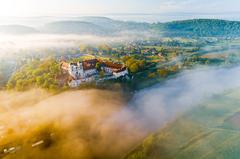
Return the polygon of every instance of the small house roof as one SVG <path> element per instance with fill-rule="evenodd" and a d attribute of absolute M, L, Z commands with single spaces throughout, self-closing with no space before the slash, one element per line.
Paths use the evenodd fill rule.
<path fill-rule="evenodd" d="M 90 60 L 86 60 L 82 62 L 83 64 L 83 69 L 86 70 L 92 69 L 96 68 L 96 65 L 98 61 L 97 59 L 92 59 Z"/>

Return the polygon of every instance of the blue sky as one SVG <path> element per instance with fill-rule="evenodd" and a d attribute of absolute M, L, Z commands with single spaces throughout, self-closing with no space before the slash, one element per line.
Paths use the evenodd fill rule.
<path fill-rule="evenodd" d="M 0 16 L 13 16 L 50 15 L 80 14 L 94 14 L 117 13 L 173 13 L 180 12 L 203 13 L 219 13 L 240 12 L 240 0 L 0 0 Z"/>

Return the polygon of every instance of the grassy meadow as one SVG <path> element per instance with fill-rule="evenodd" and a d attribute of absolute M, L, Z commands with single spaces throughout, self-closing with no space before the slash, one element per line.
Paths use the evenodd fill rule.
<path fill-rule="evenodd" d="M 134 158 L 143 159 L 184 159 L 188 158 L 195 159 L 216 159 L 214 158 L 223 159 L 238 159 L 240 155 L 240 113 L 240 90 L 232 90 L 220 95 L 214 96 L 211 100 L 200 106 L 192 109 L 191 111 L 183 115 L 169 124 L 163 129 L 159 130 L 159 132 L 151 135 L 146 138 L 141 145 L 140 145 L 125 157 L 127 159 L 136 159 Z"/>

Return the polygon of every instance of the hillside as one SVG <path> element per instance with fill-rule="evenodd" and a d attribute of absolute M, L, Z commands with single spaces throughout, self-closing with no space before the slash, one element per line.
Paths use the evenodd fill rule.
<path fill-rule="evenodd" d="M 99 26 L 105 28 L 112 30 L 116 30 L 118 28 L 116 28 L 118 25 L 118 21 L 116 21 L 112 19 L 104 17 L 97 17 L 87 16 L 85 17 L 78 17 L 77 20 L 80 21 L 91 23 Z"/>
<path fill-rule="evenodd" d="M 83 34 L 100 35 L 104 35 L 106 32 L 107 31 L 103 28 L 99 26 L 88 22 L 76 21 L 60 21 L 56 22 L 53 22 L 45 25 L 42 31 L 45 32 L 50 33 L 67 34 Z"/>
<path fill-rule="evenodd" d="M 3 34 L 14 34 L 12 35 L 17 34 L 30 34 L 37 33 L 39 32 L 35 29 L 31 27 L 20 25 L 1 25 L 0 28 L 0 33 Z"/>
<path fill-rule="evenodd" d="M 60 85 L 58 84 L 57 77 L 61 75 L 61 73 L 58 62 L 56 60 L 52 59 L 48 59 L 44 61 L 36 60 L 29 62 L 21 67 L 17 72 L 13 73 L 7 84 L 7 89 L 11 90 L 24 91 L 25 91 L 30 88 L 35 87 L 36 87 L 52 91 L 61 89 Z"/>
<path fill-rule="evenodd" d="M 240 35 L 240 22 L 236 21 L 231 21 L 212 19 L 196 19 L 192 20 L 177 21 L 161 24 L 162 23 L 154 24 L 153 25 L 154 30 L 160 32 L 165 36 L 176 37 L 176 36 L 183 37 L 234 37 L 239 37 Z"/>
<path fill-rule="evenodd" d="M 115 20 L 108 18 L 104 17 L 100 17 L 89 16 L 85 17 L 79 17 L 78 19 L 82 21 L 88 22 L 102 27 L 106 29 L 108 29 L 108 31 L 113 31 L 117 32 L 126 31 L 148 31 L 150 28 L 150 24 L 146 23 L 129 22 L 125 21 Z"/>
<path fill-rule="evenodd" d="M 42 30 L 45 32 L 50 33 L 76 34 L 80 34 L 101 35 L 114 35 L 123 32 L 127 32 L 136 33 L 140 31 L 149 31 L 150 29 L 150 24 L 144 23 L 126 22 L 122 21 L 118 21 L 103 17 L 81 17 L 74 21 L 60 21 L 47 24 Z"/>
<path fill-rule="evenodd" d="M 128 21 L 124 21 L 114 20 L 109 18 L 103 17 L 78 17 L 74 20 L 58 21 L 49 23 L 38 29 L 30 27 L 18 25 L 12 25 L 0 26 L 0 33 L 15 34 L 24 34 L 35 33 L 62 34 L 69 34 L 92 35 L 104 36 L 125 35 L 131 34 L 138 35 L 151 35 L 163 37 L 184 37 L 188 38 L 211 37 L 217 37 L 232 38 L 240 36 L 240 22 L 236 21 L 231 21 L 212 19 L 198 19 L 178 21 L 171 22 L 165 23 L 157 23 L 153 24 L 147 23 L 141 23 Z"/>
<path fill-rule="evenodd" d="M 194 109 L 183 116 L 178 118 L 176 121 L 171 123 L 157 133 L 149 136 L 136 148 L 125 157 L 125 159 L 174 159 L 185 159 L 189 158 L 194 159 L 212 159 L 219 158 L 238 159 L 240 154 L 239 148 L 240 146 L 240 126 L 239 122 L 240 118 L 239 108 L 240 102 L 239 97 L 240 91 L 236 89 L 235 91 L 227 92 L 224 95 L 216 96 L 211 100 L 201 106 Z"/>
<path fill-rule="evenodd" d="M 113 20 L 109 18 L 101 17 L 79 17 L 77 21 L 61 21 L 48 24 L 45 26 L 45 30 L 50 33 L 63 33 L 90 34 L 97 35 L 95 34 L 106 35 L 114 35 L 123 32 L 133 33 L 146 32 L 150 34 L 153 33 L 156 35 L 168 37 L 187 37 L 191 38 L 206 37 L 240 37 L 240 22 L 234 21 L 230 21 L 211 19 L 197 19 L 191 20 L 177 21 L 165 23 L 159 23 L 155 24 L 145 23 L 129 22 Z"/>

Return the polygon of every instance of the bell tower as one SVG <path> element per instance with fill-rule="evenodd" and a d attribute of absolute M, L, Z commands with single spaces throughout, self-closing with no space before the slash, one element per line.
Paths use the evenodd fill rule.
<path fill-rule="evenodd" d="M 79 73 L 81 78 L 85 78 L 83 66 L 83 63 L 81 62 L 79 62 Z"/>

